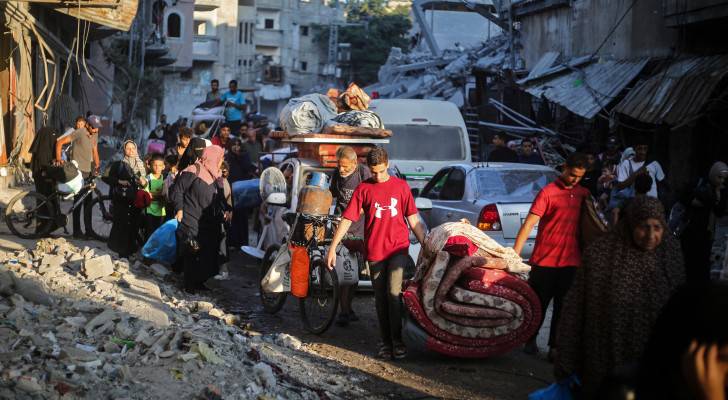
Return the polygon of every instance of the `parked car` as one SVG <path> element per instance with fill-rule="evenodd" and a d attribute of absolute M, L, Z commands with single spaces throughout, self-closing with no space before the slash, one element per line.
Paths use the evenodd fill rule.
<path fill-rule="evenodd" d="M 447 101 L 415 99 L 376 99 L 371 102 L 369 108 L 380 116 L 386 128 L 393 131 L 393 135 L 384 146 L 389 153 L 390 165 L 399 169 L 411 187 L 421 189 L 438 170 L 454 163 L 470 163 L 472 159 L 468 132 L 461 113 L 455 104 Z"/>
<path fill-rule="evenodd" d="M 509 247 L 513 247 L 518 232 L 530 209 L 531 204 L 540 190 L 558 177 L 557 171 L 545 166 L 511 163 L 497 163 L 479 164 L 454 164 L 440 170 L 422 191 L 421 196 L 432 200 L 432 210 L 421 213 L 429 226 L 434 227 L 446 222 L 458 221 L 464 217 L 502 245 Z M 537 227 L 530 235 L 522 253 L 524 259 L 530 258 L 537 231 Z"/>

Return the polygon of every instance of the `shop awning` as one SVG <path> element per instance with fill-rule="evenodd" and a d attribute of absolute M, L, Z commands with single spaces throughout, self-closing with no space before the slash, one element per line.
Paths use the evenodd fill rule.
<path fill-rule="evenodd" d="M 695 117 L 706 104 L 718 85 L 728 75 L 728 54 L 717 56 L 695 57 L 675 61 L 666 66 L 647 79 L 637 84 L 623 100 L 615 106 L 615 111 L 646 123 L 676 125 Z"/>
<path fill-rule="evenodd" d="M 536 97 L 544 97 L 548 100 L 558 104 L 572 112 L 585 118 L 590 119 L 596 116 L 598 112 L 614 101 L 629 83 L 634 80 L 647 64 L 648 58 L 634 60 L 593 61 L 589 58 L 582 57 L 563 64 L 559 64 L 547 69 L 543 67 L 543 73 L 525 79 L 518 82 L 527 92 Z"/>

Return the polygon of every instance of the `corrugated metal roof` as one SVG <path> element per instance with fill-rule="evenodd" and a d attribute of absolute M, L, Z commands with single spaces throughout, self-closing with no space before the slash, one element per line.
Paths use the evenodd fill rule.
<path fill-rule="evenodd" d="M 570 68 L 568 73 L 557 75 L 547 80 L 536 79 L 525 85 L 525 90 L 534 96 L 539 97 L 543 96 L 550 101 L 559 104 L 574 113 L 588 119 L 592 118 L 603 108 L 610 104 L 629 83 L 635 79 L 645 66 L 649 60 L 648 58 L 630 61 L 625 60 L 597 62 L 580 68 Z"/>
<path fill-rule="evenodd" d="M 98 0 L 80 2 L 80 8 L 78 2 L 74 3 L 69 3 L 62 5 L 48 4 L 48 6 L 59 12 L 88 21 L 123 31 L 128 31 L 137 13 L 138 0 L 112 0 L 107 2 Z"/>
<path fill-rule="evenodd" d="M 716 87 L 728 72 L 728 54 L 718 56 L 696 57 L 676 61 L 656 72 L 653 76 L 640 83 L 615 107 L 615 111 L 647 123 L 676 125 L 697 114 L 704 106 Z"/>
<path fill-rule="evenodd" d="M 534 79 L 537 77 L 541 76 L 554 65 L 560 55 L 560 52 L 546 52 L 539 60 L 530 70 L 528 76 L 524 80 L 524 82 Z"/>

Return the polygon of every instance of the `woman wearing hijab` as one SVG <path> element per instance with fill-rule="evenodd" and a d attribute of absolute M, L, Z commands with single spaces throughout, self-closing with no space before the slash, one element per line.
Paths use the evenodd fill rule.
<path fill-rule="evenodd" d="M 574 282 L 565 300 L 565 305 L 559 321 L 559 331 L 557 339 L 559 352 L 556 356 L 556 377 L 566 377 L 574 372 L 581 379 L 583 399 L 596 398 L 602 383 L 616 368 L 639 361 L 659 312 L 676 288 L 684 282 L 683 258 L 677 241 L 668 231 L 663 207 L 657 198 L 640 197 L 632 200 L 615 230 L 600 238 L 586 249 Z"/>
<path fill-rule="evenodd" d="M 119 257 L 125 258 L 134 253 L 139 248 L 139 231 L 141 216 L 141 209 L 133 205 L 137 192 L 146 185 L 144 162 L 138 157 L 137 146 L 133 140 L 127 140 L 123 145 L 124 159 L 115 162 L 110 165 L 108 175 L 105 180 L 109 185 L 112 193 L 113 223 L 108 242 L 108 247 L 119 254 Z"/>
<path fill-rule="evenodd" d="M 201 138 L 197 137 L 191 139 L 183 154 L 180 157 L 178 165 L 178 170 L 182 171 L 191 165 L 192 165 L 202 156 L 203 152 L 207 146 L 206 141 Z"/>
<path fill-rule="evenodd" d="M 717 219 L 726 214 L 728 205 L 728 193 L 725 182 L 728 177 L 728 165 L 722 162 L 716 162 L 709 171 L 708 178 L 702 181 L 697 187 L 690 200 L 687 217 L 689 220 L 681 236 L 682 247 L 685 255 L 687 282 L 707 282 L 710 278 L 710 256 L 715 236 Z"/>
<path fill-rule="evenodd" d="M 209 146 L 203 150 L 201 157 L 193 164 L 189 166 L 179 174 L 169 196 L 175 210 L 175 217 L 179 222 L 179 226 L 176 232 L 178 247 L 178 257 L 182 262 L 185 289 L 189 291 L 205 290 L 204 282 L 217 274 L 219 249 L 222 238 L 219 213 L 222 213 L 219 193 L 221 173 L 220 169 L 224 159 L 224 150 L 218 146 Z"/>

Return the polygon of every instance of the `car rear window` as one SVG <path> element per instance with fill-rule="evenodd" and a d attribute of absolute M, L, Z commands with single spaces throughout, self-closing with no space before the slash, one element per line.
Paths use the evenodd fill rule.
<path fill-rule="evenodd" d="M 460 160 L 465 159 L 463 137 L 459 128 L 454 126 L 420 125 L 394 125 L 388 124 L 387 128 L 393 131 L 393 136 L 389 139 L 390 143 L 384 145 L 390 159 L 399 160 L 430 160 L 437 161 Z"/>
<path fill-rule="evenodd" d="M 507 196 L 528 196 L 535 197 L 542 188 L 557 178 L 556 172 L 550 171 L 526 170 L 490 170 L 480 169 L 475 172 L 477 179 L 479 190 L 479 195 L 484 197 Z"/>

